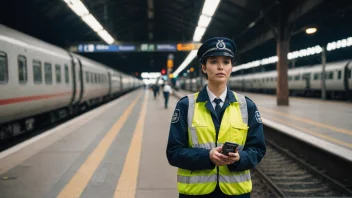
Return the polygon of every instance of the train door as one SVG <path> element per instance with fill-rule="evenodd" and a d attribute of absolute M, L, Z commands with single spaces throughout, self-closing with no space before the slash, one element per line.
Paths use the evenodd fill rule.
<path fill-rule="evenodd" d="M 310 90 L 310 86 L 311 88 L 310 83 L 310 73 L 305 73 L 304 75 L 303 73 L 303 78 L 305 81 L 305 88 L 306 90 Z"/>
<path fill-rule="evenodd" d="M 112 85 L 111 78 L 111 74 L 112 73 L 108 72 L 108 78 L 109 88 L 108 95 L 110 96 L 112 93 Z"/>
<path fill-rule="evenodd" d="M 79 104 L 80 100 L 82 96 L 81 95 L 81 84 L 80 84 L 82 80 L 80 78 L 80 66 L 77 58 L 73 56 L 72 57 L 72 76 L 74 89 L 73 98 L 73 104 Z"/>
<path fill-rule="evenodd" d="M 120 75 L 120 91 L 123 91 L 124 86 L 123 88 L 123 81 L 121 73 Z"/>
<path fill-rule="evenodd" d="M 83 66 L 80 59 L 78 58 L 77 57 L 78 67 L 78 73 L 77 71 L 79 82 L 78 80 L 78 85 L 80 88 L 78 102 L 81 102 L 83 96 L 84 88 L 83 72 Z"/>
<path fill-rule="evenodd" d="M 348 62 L 344 68 L 344 73 L 343 82 L 345 91 L 349 99 L 352 97 L 351 95 L 351 91 L 349 85 L 349 80 L 351 80 L 351 77 L 352 73 L 351 75 L 352 70 L 351 72 L 352 66 L 352 61 Z"/>
<path fill-rule="evenodd" d="M 69 54 L 71 58 L 71 73 L 72 79 L 71 77 L 72 81 L 73 91 L 71 102 L 71 104 L 75 104 L 77 99 L 77 94 L 75 93 L 77 93 L 76 89 L 77 91 L 76 76 L 76 71 L 75 66 L 76 68 L 75 60 L 74 56 L 70 53 Z"/>

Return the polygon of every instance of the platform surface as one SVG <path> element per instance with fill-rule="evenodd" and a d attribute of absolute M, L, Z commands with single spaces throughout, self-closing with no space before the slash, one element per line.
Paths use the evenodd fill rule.
<path fill-rule="evenodd" d="M 0 198 L 22 198 L 57 197 L 68 198 L 72 197 L 95 198 L 127 197 L 150 198 L 178 197 L 177 186 L 177 169 L 169 165 L 166 158 L 166 149 L 171 117 L 177 101 L 175 97 L 170 98 L 170 105 L 168 109 L 163 108 L 163 99 L 160 95 L 156 100 L 152 96 L 152 91 L 140 89 L 123 96 L 123 97 L 84 114 L 47 132 L 35 141 L 26 144 L 23 148 L 8 150 L 0 153 Z"/>

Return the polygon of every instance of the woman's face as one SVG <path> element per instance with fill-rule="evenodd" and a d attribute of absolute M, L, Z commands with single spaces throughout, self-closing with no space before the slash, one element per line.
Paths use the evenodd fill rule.
<path fill-rule="evenodd" d="M 218 84 L 226 83 L 231 74 L 232 70 L 231 58 L 227 57 L 220 56 L 216 56 L 214 57 L 209 57 L 206 62 L 206 65 L 202 65 L 202 68 L 203 72 L 207 74 L 209 83 L 213 83 Z"/>

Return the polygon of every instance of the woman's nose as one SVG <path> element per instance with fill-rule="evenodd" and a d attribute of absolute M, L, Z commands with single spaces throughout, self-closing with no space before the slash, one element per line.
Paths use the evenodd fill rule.
<path fill-rule="evenodd" d="M 221 63 L 218 64 L 218 69 L 221 70 L 223 70 L 223 64 Z"/>

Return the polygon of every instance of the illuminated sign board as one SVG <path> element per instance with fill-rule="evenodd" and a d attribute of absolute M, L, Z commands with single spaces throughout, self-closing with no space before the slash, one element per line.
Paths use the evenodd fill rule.
<path fill-rule="evenodd" d="M 156 47 L 157 47 L 157 51 L 177 51 L 176 46 L 175 44 L 157 44 Z"/>
<path fill-rule="evenodd" d="M 185 44 L 187 43 L 182 44 L 184 43 L 181 43 L 177 44 L 177 50 L 180 51 L 190 51 L 195 49 L 195 45 L 193 43 Z"/>
<path fill-rule="evenodd" d="M 119 45 L 118 48 L 119 51 L 135 51 L 136 49 L 134 45 Z"/>
<path fill-rule="evenodd" d="M 117 52 L 118 50 L 118 46 L 116 45 L 109 45 L 95 44 L 97 45 L 91 44 L 83 44 L 78 46 L 78 52 Z"/>
<path fill-rule="evenodd" d="M 144 43 L 140 44 L 136 43 L 137 44 L 121 44 L 117 45 L 115 44 L 111 45 L 99 44 L 80 44 L 75 46 L 71 46 L 72 52 L 88 53 L 99 52 L 168 52 L 185 51 L 189 51 L 197 49 L 201 46 L 201 43 L 186 43 L 170 44 L 148 43 Z"/>
<path fill-rule="evenodd" d="M 140 51 L 145 52 L 151 52 L 155 51 L 155 45 L 153 44 L 141 44 L 140 47 Z"/>

